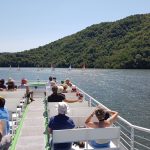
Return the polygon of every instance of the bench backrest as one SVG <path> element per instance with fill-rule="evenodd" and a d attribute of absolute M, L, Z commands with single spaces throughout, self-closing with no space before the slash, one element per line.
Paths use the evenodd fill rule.
<path fill-rule="evenodd" d="M 75 125 L 76 129 L 78 127 L 85 127 L 85 121 L 87 118 L 87 116 L 80 116 L 82 117 L 78 116 L 79 117 L 75 116 L 70 116 L 70 117 L 73 121 Z M 94 117 L 92 119 L 94 122 L 98 122 L 98 119 L 95 117 Z"/>
<path fill-rule="evenodd" d="M 52 142 L 52 147 L 54 143 L 61 143 L 70 142 L 81 141 L 98 140 L 102 139 L 109 140 L 116 140 L 117 146 L 116 144 L 116 148 L 119 148 L 120 138 L 120 128 L 118 127 L 111 127 L 107 128 L 98 128 L 94 129 L 90 128 L 83 128 L 73 129 L 57 130 L 53 130 L 52 139 L 53 139 Z"/>
<path fill-rule="evenodd" d="M 16 97 L 21 99 L 25 94 L 26 90 L 25 92 L 25 89 L 18 89 L 15 91 L 0 91 L 0 95 L 6 99 L 11 98 L 16 98 Z"/>
<path fill-rule="evenodd" d="M 82 117 L 86 116 L 86 117 L 96 109 L 93 107 L 72 107 L 71 109 L 70 107 L 70 112 L 67 114 L 69 117 L 74 116 L 78 117 Z M 54 116 L 58 114 L 58 112 L 56 108 L 57 107 L 53 108 L 52 107 L 49 111 L 48 109 L 48 116 L 50 117 Z"/>
<path fill-rule="evenodd" d="M 16 112 L 17 108 L 17 106 L 19 106 L 21 99 L 21 98 L 16 98 L 18 97 L 14 98 L 7 98 L 6 100 L 6 104 L 5 105 L 9 111 Z M 22 99 L 23 99 L 24 98 L 22 98 Z"/>
<path fill-rule="evenodd" d="M 82 102 L 70 103 L 66 103 L 68 104 L 70 108 L 75 107 L 88 107 L 88 101 L 84 101 Z M 52 109 L 50 108 L 55 108 L 58 104 L 58 102 L 48 102 L 48 110 Z"/>

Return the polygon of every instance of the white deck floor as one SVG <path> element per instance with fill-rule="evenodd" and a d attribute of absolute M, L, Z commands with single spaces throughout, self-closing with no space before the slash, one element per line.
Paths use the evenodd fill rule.
<path fill-rule="evenodd" d="M 44 135 L 45 129 L 45 120 L 43 114 L 44 110 L 44 106 L 43 101 L 44 98 L 35 98 L 35 101 L 34 101 L 28 105 L 28 110 L 24 121 L 23 124 L 20 134 L 19 139 L 16 146 L 16 150 L 45 150 L 45 144 L 46 146 L 45 137 L 45 133 Z"/>

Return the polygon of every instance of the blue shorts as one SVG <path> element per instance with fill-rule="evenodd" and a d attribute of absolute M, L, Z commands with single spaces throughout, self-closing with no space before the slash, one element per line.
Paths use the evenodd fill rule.
<path fill-rule="evenodd" d="M 96 141 L 92 140 L 94 141 L 89 141 L 89 144 L 94 148 L 109 148 L 110 146 L 110 142 L 102 144 L 96 143 Z"/>

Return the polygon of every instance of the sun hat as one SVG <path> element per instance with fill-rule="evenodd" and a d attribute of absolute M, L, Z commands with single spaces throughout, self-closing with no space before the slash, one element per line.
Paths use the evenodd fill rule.
<path fill-rule="evenodd" d="M 11 76 L 10 78 L 9 76 L 8 82 L 11 82 L 12 80 Z"/>
<path fill-rule="evenodd" d="M 57 86 L 58 88 L 57 93 L 62 93 L 64 88 L 62 87 L 64 86 Z"/>
<path fill-rule="evenodd" d="M 10 77 L 9 76 L 8 82 L 14 82 L 14 80 Z"/>
<path fill-rule="evenodd" d="M 23 78 L 22 77 L 21 84 L 27 84 L 27 79 Z"/>
<path fill-rule="evenodd" d="M 57 106 L 58 114 L 65 114 L 69 113 L 70 110 L 68 104 L 64 102 L 59 102 Z"/>
<path fill-rule="evenodd" d="M 55 86 L 56 84 L 56 82 L 55 81 L 51 81 L 50 84 L 51 86 Z"/>

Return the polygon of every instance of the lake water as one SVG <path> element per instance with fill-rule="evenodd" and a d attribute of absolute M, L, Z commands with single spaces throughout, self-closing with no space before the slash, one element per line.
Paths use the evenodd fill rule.
<path fill-rule="evenodd" d="M 150 128 L 150 70 L 133 70 L 123 69 L 125 70 L 119 69 L 88 69 L 84 70 L 78 69 L 73 69 L 69 71 L 68 69 L 57 69 L 56 67 L 55 71 L 50 70 L 52 69 L 47 68 L 40 70 L 36 68 L 20 68 L 20 71 L 17 71 L 17 68 L 0 68 L 0 78 L 9 79 L 7 78 L 11 77 L 16 80 L 21 80 L 21 78 L 25 77 L 29 80 L 38 80 L 36 79 L 44 80 L 48 80 L 48 76 L 55 76 L 58 82 L 67 78 L 71 79 L 77 86 L 102 103 L 111 109 L 118 111 L 120 116 L 121 116 L 130 122 L 136 125 L 148 128 Z"/>

